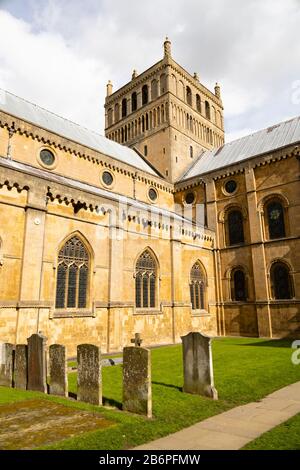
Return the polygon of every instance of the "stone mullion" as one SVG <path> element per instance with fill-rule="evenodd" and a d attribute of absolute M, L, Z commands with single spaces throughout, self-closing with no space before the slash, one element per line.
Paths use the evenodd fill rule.
<path fill-rule="evenodd" d="M 65 284 L 65 289 L 64 308 L 67 308 L 68 297 L 68 293 L 69 277 L 69 266 L 71 265 L 67 265 L 66 273 Z"/>
<path fill-rule="evenodd" d="M 70 263 L 67 267 L 66 285 L 65 298 L 65 307 L 63 308 L 68 308 L 68 297 L 69 281 L 69 272 L 71 264 Z"/>
<path fill-rule="evenodd" d="M 80 269 L 79 265 L 75 264 L 76 268 L 77 266 L 76 281 L 75 298 L 75 308 L 79 308 L 79 285 L 80 273 Z"/>
<path fill-rule="evenodd" d="M 149 272 L 147 276 L 148 284 L 147 282 L 148 287 L 147 291 L 148 290 L 147 294 L 149 295 L 147 295 L 148 299 L 148 307 L 149 309 L 151 304 L 150 299 L 150 283 L 151 285 L 150 280 L 150 275 Z"/>

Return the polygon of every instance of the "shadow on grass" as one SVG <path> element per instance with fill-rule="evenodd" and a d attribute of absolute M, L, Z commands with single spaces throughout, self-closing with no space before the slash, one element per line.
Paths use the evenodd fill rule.
<path fill-rule="evenodd" d="M 110 406 L 118 409 L 122 409 L 122 403 L 118 401 L 108 397 L 102 396 L 102 400 L 103 406 Z M 77 400 L 77 394 L 69 391 L 68 393 L 68 397 L 73 399 L 76 400 Z"/>
<path fill-rule="evenodd" d="M 170 388 L 174 388 L 180 391 L 183 391 L 183 387 L 181 387 L 171 384 L 161 383 L 163 382 L 152 381 L 152 384 L 159 385 Z"/>
<path fill-rule="evenodd" d="M 263 347 L 267 347 L 286 348 L 290 348 L 293 341 L 293 340 L 294 339 L 291 338 L 287 339 L 275 339 L 252 343 L 245 343 L 247 344 L 241 343 L 237 345 L 240 346 L 244 346 L 249 347 L 247 346 Z"/>
<path fill-rule="evenodd" d="M 114 407 L 118 409 L 122 410 L 122 403 L 118 401 L 111 398 L 110 398 L 103 396 L 103 397 L 102 401 L 104 406 L 109 406 Z"/>

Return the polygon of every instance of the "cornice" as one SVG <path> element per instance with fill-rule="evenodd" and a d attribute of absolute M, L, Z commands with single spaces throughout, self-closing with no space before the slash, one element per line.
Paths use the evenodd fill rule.
<path fill-rule="evenodd" d="M 195 187 L 200 186 L 204 187 L 205 185 L 205 183 L 200 176 L 199 178 L 199 176 L 194 179 L 196 180 L 186 182 L 184 181 L 180 183 L 175 183 L 175 185 L 173 193 L 175 194 L 179 192 L 194 188 Z"/>
<path fill-rule="evenodd" d="M 216 97 L 216 95 L 204 85 L 200 82 L 195 79 L 191 74 L 175 61 L 172 57 L 167 57 L 169 58 L 164 58 L 143 72 L 134 79 L 128 82 L 120 88 L 110 95 L 105 98 L 105 109 L 110 106 L 136 88 L 146 82 L 158 72 L 164 69 L 169 68 L 175 72 L 182 77 L 186 81 L 199 90 L 199 92 L 207 98 L 214 102 L 217 106 L 223 110 L 222 100 Z"/>
<path fill-rule="evenodd" d="M 19 181 L 14 180 L 16 179 L 11 177 L 13 175 L 8 168 L 1 168 L 1 172 L 3 177 L 2 181 L 0 181 L 0 188 L 6 187 L 10 192 L 12 189 L 16 189 L 19 194 L 23 191 L 29 191 L 30 188 L 28 184 L 28 177 L 27 179 L 26 175 L 23 175 L 19 178 L 15 178 Z"/>
<path fill-rule="evenodd" d="M 222 103 L 222 101 L 215 96 L 215 94 L 206 87 L 199 81 L 193 78 L 193 76 L 173 59 L 171 59 L 171 62 L 167 65 L 171 66 L 169 67 L 176 72 L 193 86 L 199 89 L 204 96 L 211 100 L 219 107 L 223 110 L 224 109 Z"/>
<path fill-rule="evenodd" d="M 110 95 L 105 98 L 105 108 L 109 106 L 117 101 L 122 97 L 127 94 L 138 86 L 148 81 L 152 77 L 159 71 L 165 69 L 168 64 L 162 59 L 152 66 L 140 74 L 134 79 L 128 82 L 120 88 Z"/>

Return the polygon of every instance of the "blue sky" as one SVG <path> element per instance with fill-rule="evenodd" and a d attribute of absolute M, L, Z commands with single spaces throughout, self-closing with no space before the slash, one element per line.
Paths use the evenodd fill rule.
<path fill-rule="evenodd" d="M 212 89 L 216 81 L 220 81 L 223 100 L 227 141 L 300 114 L 300 94 L 295 93 L 300 87 L 300 45 L 298 28 L 300 23 L 300 0 L 292 0 L 203 0 L 80 0 L 0 0 L 0 87 L 12 92 L 87 127 L 103 133 L 105 85 L 110 78 L 116 89 L 129 81 L 134 68 L 141 72 L 163 57 L 162 44 L 166 34 L 171 38 L 173 58 L 192 73 L 197 71 L 203 84 Z"/>

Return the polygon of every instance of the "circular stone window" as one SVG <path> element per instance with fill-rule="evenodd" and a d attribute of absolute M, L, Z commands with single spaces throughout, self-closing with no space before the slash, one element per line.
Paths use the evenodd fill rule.
<path fill-rule="evenodd" d="M 226 182 L 224 187 L 226 192 L 229 194 L 231 194 L 235 192 L 237 188 L 237 184 L 235 180 L 230 180 Z"/>
<path fill-rule="evenodd" d="M 155 201 L 156 201 L 158 196 L 156 190 L 152 188 L 150 188 L 148 192 L 149 199 L 154 202 Z"/>
<path fill-rule="evenodd" d="M 52 167 L 54 165 L 55 161 L 55 157 L 53 153 L 50 150 L 46 149 L 42 149 L 40 153 L 40 159 L 43 164 L 48 167 Z"/>
<path fill-rule="evenodd" d="M 113 182 L 113 177 L 111 173 L 107 171 L 104 171 L 102 174 L 102 179 L 103 183 L 107 186 L 111 186 Z"/>
<path fill-rule="evenodd" d="M 192 192 L 188 192 L 185 196 L 185 200 L 186 204 L 190 204 L 189 205 L 194 203 L 195 199 L 195 194 Z"/>

